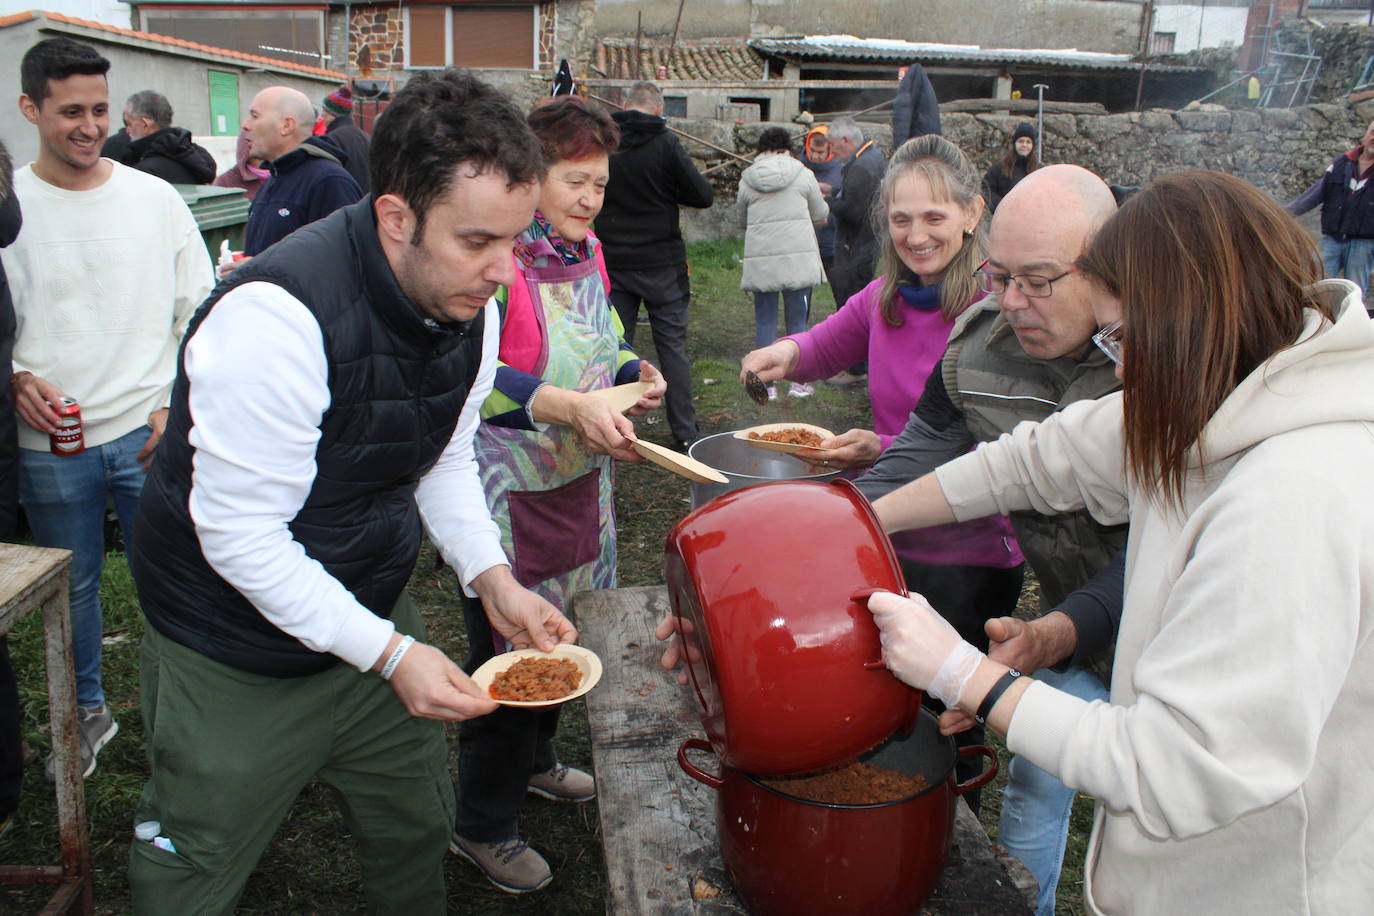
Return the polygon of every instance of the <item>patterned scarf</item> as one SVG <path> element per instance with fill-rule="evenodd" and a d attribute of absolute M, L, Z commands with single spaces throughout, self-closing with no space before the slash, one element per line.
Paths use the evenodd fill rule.
<path fill-rule="evenodd" d="M 514 251 L 517 258 L 527 267 L 533 266 L 539 258 L 551 255 L 558 258 L 562 265 L 569 266 L 584 262 L 592 255 L 589 239 L 585 238 L 580 242 L 572 243 L 563 239 L 544 215 L 536 211 L 530 226 L 516 243 Z"/>

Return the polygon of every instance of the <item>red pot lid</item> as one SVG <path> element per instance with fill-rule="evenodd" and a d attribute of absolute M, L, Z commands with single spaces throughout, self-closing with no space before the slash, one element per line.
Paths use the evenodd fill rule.
<path fill-rule="evenodd" d="M 689 669 L 708 739 L 724 763 L 746 772 L 764 775 L 808 772 L 851 760 L 916 720 L 922 695 L 899 682 L 881 663 L 880 635 L 864 602 L 853 596 L 876 589 L 905 593 L 904 583 L 894 550 L 865 498 L 846 480 L 824 483 L 791 481 L 762 484 L 727 493 L 689 514 L 671 531 L 666 548 L 666 577 L 679 631 L 689 646 Z"/>

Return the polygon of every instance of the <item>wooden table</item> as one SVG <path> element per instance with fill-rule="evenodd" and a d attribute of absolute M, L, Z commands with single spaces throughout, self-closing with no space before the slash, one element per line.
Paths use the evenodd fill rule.
<path fill-rule="evenodd" d="M 599 655 L 605 668 L 602 680 L 587 696 L 603 840 L 608 869 L 608 913 L 623 916 L 740 914 L 746 912 L 732 891 L 720 857 L 715 828 L 715 793 L 681 772 L 674 755 L 683 739 L 704 736 L 690 691 L 657 665 L 663 646 L 653 637 L 653 627 L 670 609 L 664 586 L 587 592 L 575 597 L 572 609 L 581 633 L 581 643 Z M 953 850 L 939 886 L 922 912 L 928 916 L 1029 916 L 1031 910 L 992 850 L 987 836 L 967 805 L 958 804 Z"/>
<path fill-rule="evenodd" d="M 93 911 L 92 875 L 78 730 L 75 680 L 68 605 L 70 551 L 0 543 L 0 635 L 8 634 L 15 625 L 40 607 L 43 612 L 45 651 L 50 718 L 55 769 L 62 866 L 0 866 L 0 884 L 50 883 L 58 886 L 42 915 L 75 912 L 90 915 Z"/>

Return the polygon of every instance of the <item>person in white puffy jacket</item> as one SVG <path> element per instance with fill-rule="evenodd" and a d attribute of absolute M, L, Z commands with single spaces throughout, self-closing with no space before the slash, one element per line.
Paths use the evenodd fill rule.
<path fill-rule="evenodd" d="M 1048 514 L 1085 508 L 1103 523 L 1130 522 L 1124 601 L 1109 702 L 1086 703 L 989 660 L 962 640 L 923 600 L 884 594 L 870 600 L 893 673 L 1006 734 L 1008 748 L 1098 799 L 1083 888 L 1086 911 L 1109 914 L 1336 914 L 1367 912 L 1374 894 L 1374 782 L 1367 778 L 1374 717 L 1374 481 L 1367 472 L 1374 455 L 1374 330 L 1354 283 L 1317 279 L 1320 262 L 1309 238 L 1271 199 L 1236 177 L 1195 170 L 1163 177 L 1139 192 L 1103 227 L 1076 266 L 1093 283 L 1098 344 L 1119 364 L 1123 393 L 1076 403 L 1037 425 L 1030 423 L 876 501 L 885 528 L 898 530 L 1030 508 Z"/>
<path fill-rule="evenodd" d="M 825 224 L 829 211 L 813 172 L 791 154 L 791 135 L 785 128 L 771 127 L 762 131 L 757 142 L 757 155 L 754 163 L 742 172 L 736 205 L 746 221 L 745 242 L 741 288 L 754 294 L 756 323 L 755 348 L 766 346 L 777 339 L 778 297 L 782 296 L 786 334 L 798 334 L 807 328 L 812 287 L 827 281 L 813 226 Z M 793 383 L 790 393 L 801 396 L 811 393 L 810 386 Z"/>

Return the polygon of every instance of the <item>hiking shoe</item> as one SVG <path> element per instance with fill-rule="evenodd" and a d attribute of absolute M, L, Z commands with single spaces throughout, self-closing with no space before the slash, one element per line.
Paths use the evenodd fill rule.
<path fill-rule="evenodd" d="M 83 778 L 90 776 L 96 768 L 98 752 L 117 734 L 119 727 L 107 705 L 95 708 L 78 707 L 79 740 Z M 54 756 L 49 755 L 45 765 L 45 776 L 51 783 L 56 781 Z"/>
<path fill-rule="evenodd" d="M 812 396 L 814 392 L 813 386 L 809 384 L 803 383 L 792 382 L 789 386 L 788 396 L 799 398 L 804 398 Z"/>
<path fill-rule="evenodd" d="M 455 832 L 451 838 L 449 850 L 475 864 L 495 886 L 508 893 L 519 894 L 535 891 L 547 885 L 551 880 L 551 869 L 543 857 L 531 848 L 518 836 L 490 843 L 468 841 Z"/>
<path fill-rule="evenodd" d="M 855 374 L 845 370 L 825 380 L 826 385 L 841 387 L 848 387 L 867 383 L 867 374 Z"/>
<path fill-rule="evenodd" d="M 557 763 L 550 770 L 533 775 L 529 780 L 528 791 L 532 793 L 554 801 L 579 803 L 589 801 L 596 796 L 595 779 L 588 773 L 561 763 Z"/>

